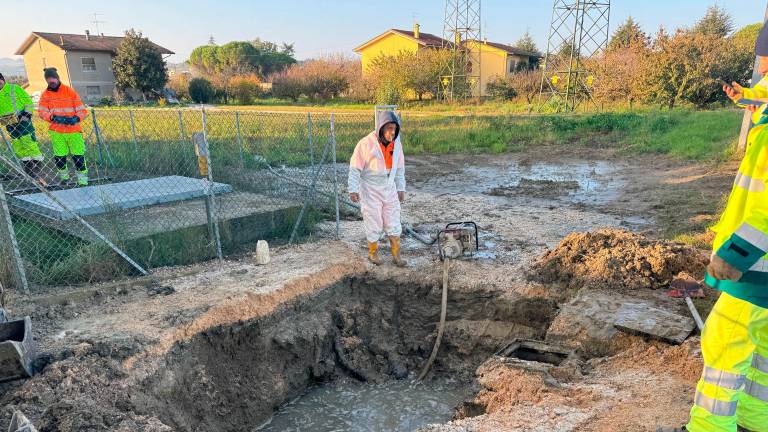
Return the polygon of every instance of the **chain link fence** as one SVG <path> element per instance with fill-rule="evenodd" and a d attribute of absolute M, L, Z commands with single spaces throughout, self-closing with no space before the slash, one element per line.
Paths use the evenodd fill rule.
<path fill-rule="evenodd" d="M 91 109 L 82 125 L 89 185 L 78 185 L 73 158 L 67 158 L 66 175 L 55 161 L 45 122 L 34 119 L 37 140 L 45 158 L 33 170 L 13 152 L 12 139 L 3 127 L 0 157 L 0 280 L 6 286 L 20 287 L 55 286 L 108 280 L 158 267 L 190 264 L 246 251 L 259 239 L 270 239 L 279 243 L 296 242 L 311 236 L 318 221 L 338 221 L 341 213 L 348 209 L 346 199 L 347 162 L 358 140 L 373 129 L 373 113 L 333 114 L 195 109 Z"/>

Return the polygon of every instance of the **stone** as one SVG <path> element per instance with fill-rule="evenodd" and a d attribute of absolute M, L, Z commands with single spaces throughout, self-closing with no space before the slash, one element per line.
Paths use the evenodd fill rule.
<path fill-rule="evenodd" d="M 270 257 L 269 246 L 266 240 L 260 240 L 257 242 L 256 253 L 256 263 L 259 265 L 267 265 L 270 261 Z"/>

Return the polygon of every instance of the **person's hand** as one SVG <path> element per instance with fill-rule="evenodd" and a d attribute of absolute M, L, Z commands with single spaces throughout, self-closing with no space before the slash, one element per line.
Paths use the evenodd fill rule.
<path fill-rule="evenodd" d="M 359 193 L 351 193 L 349 194 L 350 200 L 354 203 L 359 203 L 360 201 L 360 197 Z"/>
<path fill-rule="evenodd" d="M 713 277 L 719 280 L 724 280 L 736 282 L 740 280 L 742 276 L 742 272 L 732 266 L 716 254 L 713 254 L 711 258 L 709 266 L 707 268 L 707 272 Z"/>
<path fill-rule="evenodd" d="M 76 124 L 80 123 L 81 120 L 79 116 L 73 116 L 71 117 L 70 118 L 70 124 L 72 125 L 76 125 Z"/>
<path fill-rule="evenodd" d="M 21 121 L 31 121 L 32 119 L 32 114 L 26 111 L 22 111 L 18 113 L 18 120 Z"/>
<path fill-rule="evenodd" d="M 723 90 L 730 99 L 734 101 L 738 101 L 739 99 L 743 98 L 743 87 L 736 82 L 732 82 L 730 86 L 726 84 L 723 85 Z"/>
<path fill-rule="evenodd" d="M 64 124 L 64 117 L 56 115 L 52 115 L 54 116 L 51 116 L 51 122 L 59 124 Z"/>
<path fill-rule="evenodd" d="M 403 191 L 398 191 L 398 198 L 400 202 L 400 203 L 404 203 L 406 198 L 406 193 Z"/>
<path fill-rule="evenodd" d="M 754 105 L 748 105 L 744 108 L 748 111 L 752 113 L 756 113 L 759 108 L 758 106 Z"/>

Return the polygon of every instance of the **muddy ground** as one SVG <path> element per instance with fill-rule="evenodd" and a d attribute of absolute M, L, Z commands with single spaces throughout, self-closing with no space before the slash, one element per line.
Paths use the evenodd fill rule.
<path fill-rule="evenodd" d="M 685 315 L 685 304 L 663 294 L 670 275 L 680 270 L 700 273 L 706 255 L 695 248 L 653 241 L 682 234 L 695 246 L 706 247 L 707 236 L 701 234 L 718 210 L 712 206 L 728 191 L 734 167 L 697 165 L 656 157 L 623 158 L 598 150 L 541 149 L 518 155 L 421 157 L 408 160 L 409 197 L 404 207 L 404 221 L 426 235 L 453 221 L 474 220 L 481 226 L 481 251 L 475 259 L 453 263 L 445 339 L 431 376 L 458 376 L 476 391 L 451 423 L 424 428 L 431 431 L 575 431 L 654 430 L 658 424 L 678 424 L 685 421 L 701 365 L 695 335 L 681 346 L 617 331 L 596 316 L 579 316 L 579 300 L 599 305 L 602 313 L 630 298 Z M 253 255 L 225 262 L 158 270 L 151 277 L 77 288 L 48 288 L 30 297 L 11 294 L 8 306 L 12 315 L 30 315 L 40 351 L 35 378 L 0 385 L 0 429 L 5 429 L 14 408 L 24 411 L 42 431 L 156 431 L 251 430 L 266 421 L 277 406 L 302 394 L 311 385 L 341 378 L 373 382 L 406 378 L 417 372 L 431 350 L 440 310 L 440 266 L 434 250 L 409 237 L 403 241 L 409 268 L 400 271 L 388 263 L 376 269 L 363 260 L 365 246 L 361 221 L 343 221 L 341 240 L 333 240 L 334 224 L 322 224 L 317 242 L 273 249 L 271 264 L 257 267 Z M 492 355 L 514 338 L 575 342 L 576 357 L 565 367 L 542 371 L 519 369 Z M 551 252 L 570 233 L 596 231 L 608 227 L 636 233 L 605 231 L 606 247 L 585 246 L 583 253 L 607 271 L 579 267 L 563 247 Z M 590 237 L 581 236 L 563 245 L 583 244 Z M 541 270 L 556 257 L 557 269 Z M 618 259 L 621 269 L 608 265 Z"/>

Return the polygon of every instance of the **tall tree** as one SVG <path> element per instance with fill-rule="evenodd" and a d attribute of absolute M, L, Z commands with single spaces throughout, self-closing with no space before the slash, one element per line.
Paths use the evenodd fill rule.
<path fill-rule="evenodd" d="M 515 44 L 515 47 L 528 52 L 535 53 L 540 55 L 541 53 L 531 35 L 528 29 Z"/>
<path fill-rule="evenodd" d="M 135 29 L 126 30 L 125 36 L 121 43 L 113 60 L 112 66 L 115 77 L 115 84 L 118 90 L 122 92 L 129 88 L 138 89 L 146 99 L 146 92 L 162 90 L 168 80 L 167 67 L 165 62 L 156 46 Z"/>
<path fill-rule="evenodd" d="M 734 24 L 731 16 L 727 11 L 716 4 L 710 6 L 705 14 L 694 26 L 692 31 L 699 33 L 721 37 L 726 37 L 734 31 Z"/>
<path fill-rule="evenodd" d="M 608 50 L 612 50 L 630 47 L 631 46 L 638 45 L 647 46 L 649 42 L 649 39 L 647 35 L 636 21 L 630 16 L 629 16 L 625 22 L 616 29 L 608 44 Z"/>

